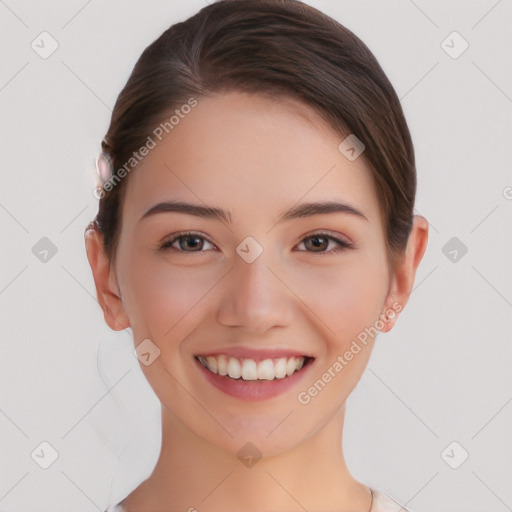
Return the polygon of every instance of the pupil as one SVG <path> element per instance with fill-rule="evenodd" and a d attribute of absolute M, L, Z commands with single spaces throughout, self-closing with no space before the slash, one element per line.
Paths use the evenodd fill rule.
<path fill-rule="evenodd" d="M 315 237 L 309 238 L 312 243 L 314 248 L 316 248 L 325 249 L 327 240 L 325 237 L 320 237 L 319 236 Z"/>
<path fill-rule="evenodd" d="M 180 245 L 181 249 L 186 249 L 190 247 L 192 248 L 196 248 L 201 246 L 201 241 L 202 240 L 197 237 L 191 236 L 184 238 L 180 240 Z M 188 244 L 189 247 L 187 247 L 187 242 Z"/>

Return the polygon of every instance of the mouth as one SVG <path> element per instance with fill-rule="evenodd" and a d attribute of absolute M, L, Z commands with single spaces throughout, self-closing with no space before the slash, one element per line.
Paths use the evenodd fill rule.
<path fill-rule="evenodd" d="M 276 381 L 286 379 L 300 372 L 315 359 L 309 356 L 294 356 L 258 359 L 235 357 L 224 354 L 218 354 L 214 355 L 197 355 L 193 357 L 210 373 L 219 376 L 238 381 L 261 381 Z"/>
<path fill-rule="evenodd" d="M 282 395 L 296 387 L 299 381 L 304 380 L 313 366 L 314 357 L 300 354 L 280 351 L 257 351 L 246 349 L 235 350 L 231 348 L 230 353 L 200 354 L 194 356 L 196 367 L 207 383 L 223 393 L 243 401 L 258 401 L 267 400 Z"/>

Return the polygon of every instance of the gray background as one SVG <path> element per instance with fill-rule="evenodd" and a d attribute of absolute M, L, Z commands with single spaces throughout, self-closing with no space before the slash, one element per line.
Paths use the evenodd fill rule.
<path fill-rule="evenodd" d="M 419 179 L 417 209 L 431 224 L 430 242 L 409 303 L 394 330 L 379 337 L 368 368 L 349 401 L 344 443 L 349 466 L 358 479 L 391 495 L 415 512 L 500 512 L 512 509 L 512 385 L 510 335 L 512 327 L 512 139 L 512 0 L 448 1 L 407 0 L 361 1 L 312 0 L 308 3 L 325 11 L 357 34 L 373 50 L 401 98 L 415 144 Z M 0 0 L 0 64 L 1 148 L 0 228 L 3 237 L 0 258 L 0 311 L 2 354 L 0 361 L 0 511 L 103 511 L 108 503 L 121 499 L 151 471 L 159 449 L 159 406 L 132 353 L 131 332 L 112 333 L 103 322 L 84 248 L 83 231 L 98 209 L 93 193 L 93 163 L 109 121 L 112 107 L 138 56 L 163 30 L 206 5 L 205 0 L 133 2 Z M 58 459 L 47 469 L 41 468 L 52 452 L 39 444 L 45 440 L 58 452 Z M 40 56 L 53 43 L 45 31 L 59 44 L 57 50 L 45 59 Z M 465 43 L 451 32 L 457 31 L 470 47 L 458 56 Z"/>

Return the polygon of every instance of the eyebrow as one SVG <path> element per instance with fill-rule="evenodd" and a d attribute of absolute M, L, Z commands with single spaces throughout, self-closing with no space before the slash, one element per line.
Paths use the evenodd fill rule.
<path fill-rule="evenodd" d="M 231 212 L 219 208 L 199 205 L 178 201 L 165 201 L 152 206 L 141 218 L 139 222 L 151 216 L 162 213 L 182 213 L 195 216 L 206 219 L 213 219 L 220 220 L 227 223 L 231 223 Z M 320 214 L 340 213 L 349 214 L 364 219 L 368 221 L 368 219 L 361 211 L 350 205 L 339 201 L 323 201 L 321 202 L 311 202 L 299 204 L 290 208 L 284 212 L 276 223 L 276 225 L 282 222 L 294 219 L 307 217 Z"/>

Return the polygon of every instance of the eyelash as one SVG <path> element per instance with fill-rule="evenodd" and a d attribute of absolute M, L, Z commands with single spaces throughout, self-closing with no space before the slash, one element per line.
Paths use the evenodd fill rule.
<path fill-rule="evenodd" d="M 310 252 L 310 253 L 323 255 L 341 252 L 347 249 L 354 249 L 354 244 L 339 239 L 327 233 L 321 232 L 316 232 L 302 239 L 300 243 L 302 243 L 306 240 L 318 237 L 326 238 L 330 241 L 334 241 L 337 245 L 335 248 L 329 251 L 298 251 L 301 252 Z M 169 240 L 164 242 L 159 246 L 159 250 L 164 251 L 171 250 L 184 253 L 192 253 L 196 252 L 200 253 L 206 251 L 186 251 L 172 247 L 172 244 L 181 238 L 194 237 L 204 240 L 216 247 L 208 238 L 198 233 L 190 232 L 183 232 L 175 235 Z"/>

